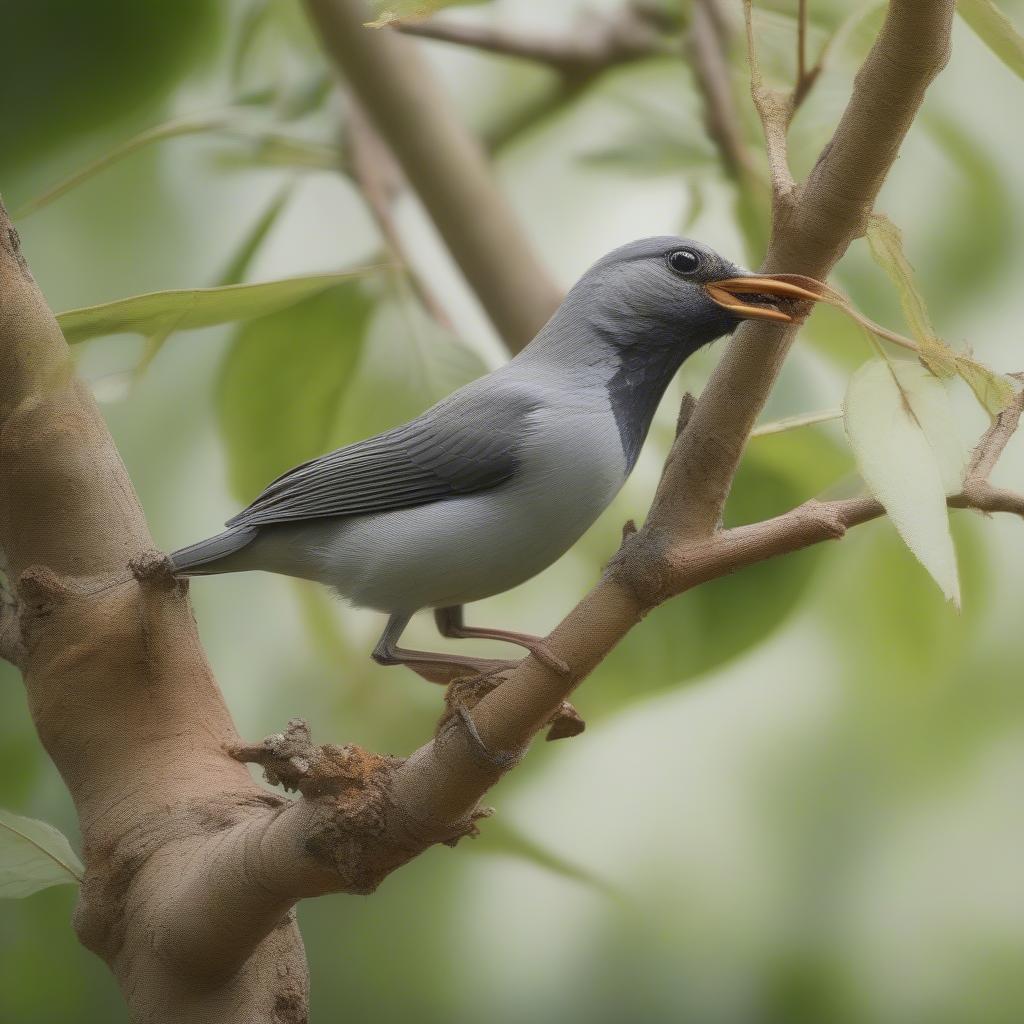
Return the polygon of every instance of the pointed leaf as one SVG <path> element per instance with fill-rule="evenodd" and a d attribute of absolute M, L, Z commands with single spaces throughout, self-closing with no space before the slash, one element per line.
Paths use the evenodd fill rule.
<path fill-rule="evenodd" d="M 240 283 L 245 276 L 253 260 L 293 193 L 294 187 L 293 182 L 288 182 L 275 194 L 261 216 L 244 236 L 240 245 L 217 280 L 217 286 L 224 287 Z"/>
<path fill-rule="evenodd" d="M 956 558 L 949 527 L 946 499 L 948 485 L 953 482 L 956 454 L 949 430 L 942 422 L 948 401 L 941 383 L 917 363 L 874 360 L 864 365 L 851 379 L 844 402 L 846 430 L 864 480 L 885 508 L 905 543 L 958 608 L 960 598 Z"/>
<path fill-rule="evenodd" d="M 378 268 L 368 268 L 352 271 L 299 277 L 263 283 L 149 293 L 95 306 L 72 310 L 58 315 L 58 320 L 68 343 L 73 344 L 99 336 L 124 333 L 136 333 L 149 337 L 167 330 L 188 330 L 269 315 Z"/>
<path fill-rule="evenodd" d="M 373 302 L 357 281 L 348 281 L 291 307 L 250 322 L 238 332 L 223 364 L 217 400 L 222 434 L 226 443 L 232 489 L 241 500 L 248 501 L 280 473 L 333 447 L 332 428 L 359 362 Z"/>
<path fill-rule="evenodd" d="M 958 0 L 958 8 L 960 15 L 981 40 L 1003 63 L 1020 77 L 1024 77 L 1024 39 L 1011 20 L 990 0 Z"/>
<path fill-rule="evenodd" d="M 54 885 L 75 884 L 81 881 L 84 869 L 65 836 L 54 827 L 44 822 L 0 810 L 0 898 L 20 898 Z"/>
<path fill-rule="evenodd" d="M 957 370 L 962 379 L 970 386 L 980 404 L 992 415 L 996 416 L 1007 408 L 1015 398 L 1017 389 L 1012 379 L 987 367 L 983 364 L 967 357 L 957 357 Z"/>
<path fill-rule="evenodd" d="M 188 115 L 168 121 L 145 130 L 132 137 L 109 152 L 84 166 L 38 196 L 20 206 L 13 215 L 17 219 L 22 219 L 41 209 L 92 177 L 114 164 L 151 144 L 183 136 L 224 130 L 239 113 L 236 108 L 226 108 L 217 111 Z"/>
<path fill-rule="evenodd" d="M 901 233 L 898 227 L 884 215 L 873 214 L 869 221 L 866 235 L 873 257 L 894 282 L 899 292 L 902 307 L 913 336 L 920 345 L 921 357 L 932 371 L 939 376 L 949 377 L 956 373 L 955 354 L 937 335 L 932 325 L 923 299 L 915 286 L 913 270 L 905 256 Z"/>
<path fill-rule="evenodd" d="M 476 852 L 505 855 L 522 859 L 571 881 L 581 883 L 607 893 L 613 891 L 609 884 L 586 869 L 566 859 L 532 838 L 502 817 L 495 817 L 487 820 L 481 827 L 480 835 L 475 838 L 470 848 Z"/>
<path fill-rule="evenodd" d="M 405 19 L 417 20 L 428 17 L 443 8 L 451 6 L 463 6 L 485 2 L 485 0 L 371 0 L 370 7 L 374 15 L 374 20 L 367 22 L 365 27 L 380 28 Z"/>

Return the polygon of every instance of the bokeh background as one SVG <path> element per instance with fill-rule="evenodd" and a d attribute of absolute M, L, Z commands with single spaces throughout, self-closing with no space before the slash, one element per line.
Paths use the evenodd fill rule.
<path fill-rule="evenodd" d="M 326 897 L 299 908 L 312 967 L 312 1021 L 462 1021 L 913 1022 L 1017 1022 L 1024 1019 L 1024 634 L 1024 525 L 961 512 L 953 518 L 965 598 L 958 616 L 884 521 L 856 529 L 848 538 L 715 582 L 658 610 L 634 631 L 577 695 L 589 728 L 578 740 L 538 746 L 491 795 L 497 813 L 477 839 L 426 853 L 368 898 Z M 12 212 L 141 131 L 183 117 L 177 137 L 137 149 L 18 223 L 31 268 L 59 311 L 149 291 L 362 267 L 381 262 L 381 242 L 360 194 L 342 170 L 342 99 L 294 0 L 0 2 L 0 187 Z M 92 382 L 161 545 L 169 550 L 210 534 L 281 467 L 400 420 L 504 357 L 500 345 L 413 197 L 402 196 L 395 216 L 411 262 L 451 312 L 457 331 L 443 333 L 424 316 L 403 273 L 387 269 L 260 322 L 175 334 L 156 352 L 123 334 L 78 347 L 79 371 Z M 501 140 L 495 171 L 544 261 L 565 287 L 608 248 L 642 235 L 683 231 L 755 265 L 760 214 L 738 203 L 703 132 L 692 74 L 681 57 L 648 60 L 606 74 L 574 102 L 508 134 L 553 83 L 547 70 L 442 44 L 421 43 L 460 113 L 484 137 Z M 878 205 L 900 225 L 939 332 L 1003 371 L 1024 369 L 1020 332 L 1024 139 L 1018 129 L 1024 85 L 958 22 L 952 63 L 933 88 Z M 382 622 L 295 581 L 253 574 L 196 580 L 191 593 L 208 652 L 243 736 L 263 737 L 297 714 L 312 722 L 316 738 L 405 754 L 431 734 L 441 689 L 367 658 Z M 0 1020 L 30 1024 L 127 1020 L 113 981 L 102 963 L 78 945 L 69 924 L 76 893 L 68 886 L 0 905 Z M 538 579 L 472 610 L 473 620 L 545 633 L 597 577 L 626 517 L 642 518 L 669 442 L 681 389 L 698 390 L 718 353 L 712 349 L 683 368 L 628 488 L 576 549 Z M 839 426 L 828 424 L 752 440 L 727 519 L 746 522 L 851 484 L 852 462 Z M 17 674 L 0 665 L 0 806 L 51 821 L 76 838 L 74 807 L 34 734 Z M 828 136 L 882 13 L 880 5 L 813 0 L 812 47 L 843 22 L 826 71 L 793 128 L 794 164 L 805 172 Z M 850 371 L 870 355 L 861 336 L 827 310 L 812 317 L 781 379 L 766 419 L 838 406 Z M 497 0 L 443 15 L 558 33 L 615 3 Z M 868 315 L 900 328 L 898 297 L 858 242 L 834 277 Z M 781 81 L 790 72 L 795 0 L 759 4 L 758 30 L 769 74 Z M 738 44 L 734 82 L 750 144 L 762 160 Z M 1013 441 L 994 479 L 1023 486 L 1024 441 Z M 985 426 L 969 395 L 956 395 L 966 444 Z M 439 645 L 427 615 L 409 634 L 415 645 Z M 1007 0 L 1001 6 L 1021 24 L 1024 2 Z"/>

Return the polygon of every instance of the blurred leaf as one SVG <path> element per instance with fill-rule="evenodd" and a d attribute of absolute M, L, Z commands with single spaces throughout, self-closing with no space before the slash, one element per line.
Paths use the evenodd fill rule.
<path fill-rule="evenodd" d="M 869 219 L 866 236 L 872 254 L 877 263 L 885 270 L 898 289 L 904 314 L 913 335 L 920 345 L 920 357 L 932 372 L 941 377 L 950 377 L 957 371 L 954 353 L 937 335 L 932 325 L 923 299 L 915 286 L 913 270 L 904 253 L 901 231 L 893 222 L 883 215 L 875 213 Z"/>
<path fill-rule="evenodd" d="M 357 281 L 349 280 L 247 324 L 237 333 L 222 367 L 217 403 L 221 428 L 227 450 L 232 491 L 246 502 L 284 470 L 333 448 L 332 426 L 348 391 L 362 351 L 373 302 Z"/>
<path fill-rule="evenodd" d="M 414 299 L 403 283 L 397 292 L 380 303 L 374 315 L 355 385 L 349 392 L 333 423 L 332 440 L 336 446 L 359 440 L 407 421 L 464 384 L 482 375 L 487 369 L 479 357 L 451 332 L 439 326 Z"/>
<path fill-rule="evenodd" d="M 0 161 L 5 171 L 44 150 L 58 150 L 117 125 L 127 117 L 164 100 L 173 90 L 174 80 L 212 50 L 219 39 L 223 5 L 212 0 L 180 0 L 170 5 L 138 2 L 134 0 L 48 0 L 41 2 L 2 2 L 3 33 L 7 43 L 0 67 L 0 95 L 6 97 L 3 109 L 4 138 Z"/>
<path fill-rule="evenodd" d="M 580 163 L 631 175 L 644 176 L 678 175 L 688 169 L 700 175 L 717 167 L 716 152 L 704 133 L 698 129 L 696 114 L 685 105 L 667 104 L 631 94 L 616 96 L 615 106 L 625 113 L 627 120 L 611 133 L 612 139 L 605 146 L 584 151 L 577 156 Z"/>
<path fill-rule="evenodd" d="M 609 884 L 584 868 L 571 862 L 534 840 L 502 817 L 489 818 L 482 824 L 480 834 L 473 839 L 468 848 L 474 852 L 496 855 L 507 855 L 521 859 L 574 882 L 581 883 L 607 893 L 612 890 Z"/>
<path fill-rule="evenodd" d="M 1024 78 L 1024 38 L 1007 16 L 990 0 L 957 0 L 957 7 L 962 18 L 993 53 L 1008 67 L 1020 77 Z"/>
<path fill-rule="evenodd" d="M 95 306 L 59 313 L 58 320 L 69 344 L 75 344 L 95 337 L 124 333 L 134 333 L 150 337 L 165 332 L 194 329 L 264 316 L 286 308 L 344 282 L 363 276 L 377 268 L 365 268 L 359 270 L 299 277 L 263 283 L 149 293 Z"/>
<path fill-rule="evenodd" d="M 65 836 L 52 826 L 39 820 L 23 817 L 0 809 L 0 898 L 20 898 L 53 885 L 80 883 L 85 870 Z"/>
<path fill-rule="evenodd" d="M 370 0 L 370 8 L 375 20 L 367 22 L 366 26 L 372 28 L 380 28 L 404 19 L 418 19 L 427 17 L 441 9 L 452 6 L 464 6 L 486 2 L 488 0 Z"/>
<path fill-rule="evenodd" d="M 254 168 L 281 167 L 305 171 L 336 170 L 341 163 L 341 151 L 338 146 L 304 138 L 300 136 L 267 129 L 237 133 L 237 139 L 242 144 L 223 149 L 215 156 L 219 168 L 230 170 Z"/>
<path fill-rule="evenodd" d="M 934 197 L 934 208 L 943 211 L 941 216 L 930 218 L 918 228 L 921 278 L 929 282 L 932 308 L 938 313 L 960 311 L 973 296 L 990 290 L 1011 264 L 1018 234 L 1015 197 L 997 157 L 988 144 L 953 117 L 933 108 L 922 118 L 921 125 L 952 165 L 957 175 L 953 187 L 946 195 Z"/>
<path fill-rule="evenodd" d="M 295 83 L 279 90 L 276 98 L 275 111 L 278 116 L 286 120 L 298 119 L 319 109 L 335 87 L 335 77 L 329 69 L 323 68 Z"/>
<path fill-rule="evenodd" d="M 743 235 L 747 261 L 755 266 L 760 262 L 767 248 L 771 222 L 769 192 L 748 176 L 743 180 L 735 185 L 734 209 L 737 222 Z"/>
<path fill-rule="evenodd" d="M 943 385 L 920 364 L 907 361 L 891 362 L 875 360 L 864 365 L 851 379 L 844 402 L 846 428 L 863 478 L 884 507 L 901 537 L 951 601 L 959 608 L 960 599 L 956 557 L 950 533 L 946 494 L 959 489 L 964 453 L 953 428 L 953 417 Z"/>
<path fill-rule="evenodd" d="M 240 283 L 244 278 L 254 258 L 292 195 L 294 185 L 289 182 L 274 195 L 266 208 L 243 239 L 241 244 L 217 280 L 217 287 L 224 287 Z"/>
<path fill-rule="evenodd" d="M 586 151 L 579 156 L 580 162 L 587 165 L 639 176 L 677 175 L 684 169 L 698 167 L 711 168 L 716 161 L 710 149 L 697 138 L 685 139 L 646 136 L 639 131 L 631 138 L 622 139 L 610 146 Z"/>
<path fill-rule="evenodd" d="M 699 176 L 695 175 L 689 179 L 688 183 L 690 202 L 681 228 L 684 234 L 692 229 L 706 208 L 707 202 L 706 191 L 701 182 Z"/>
<path fill-rule="evenodd" d="M 21 205 L 13 214 L 16 219 L 24 218 L 39 210 L 113 164 L 154 143 L 183 136 L 205 133 L 224 129 L 238 113 L 237 108 L 224 108 L 216 111 L 189 115 L 171 120 L 142 131 L 106 154 L 91 162 L 36 197 Z"/>
<path fill-rule="evenodd" d="M 235 90 L 239 89 L 243 80 L 245 68 L 255 44 L 268 22 L 273 9 L 281 5 L 268 0 L 250 0 L 242 13 L 236 33 L 230 65 L 230 80 Z"/>

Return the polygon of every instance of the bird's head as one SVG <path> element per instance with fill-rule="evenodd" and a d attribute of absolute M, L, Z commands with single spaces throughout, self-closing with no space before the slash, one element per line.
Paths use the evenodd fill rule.
<path fill-rule="evenodd" d="M 650 352 L 669 348 L 683 358 L 722 335 L 730 334 L 743 319 L 762 319 L 790 323 L 805 303 L 819 297 L 787 281 L 746 271 L 696 241 L 673 236 L 661 236 L 635 241 L 610 252 L 591 267 L 569 293 L 562 309 L 572 321 L 585 323 L 589 333 L 620 352 L 638 349 Z"/>

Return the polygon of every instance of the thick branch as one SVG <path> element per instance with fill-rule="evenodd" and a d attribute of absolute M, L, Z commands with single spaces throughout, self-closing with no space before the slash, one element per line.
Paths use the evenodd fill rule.
<path fill-rule="evenodd" d="M 466 279 L 509 348 L 515 352 L 528 343 L 553 312 L 562 297 L 558 289 L 541 265 L 510 207 L 496 185 L 481 148 L 451 110 L 450 105 L 414 44 L 391 31 L 365 29 L 369 16 L 361 0 L 306 0 L 306 7 L 324 45 L 422 201 Z"/>
<path fill-rule="evenodd" d="M 297 929 L 288 921 L 261 940 L 238 972 L 216 984 L 201 984 L 158 944 L 167 927 L 172 892 L 184 865 L 200 860 L 229 822 L 267 811 L 265 796 L 224 749 L 236 735 L 203 655 L 187 599 L 156 558 L 145 556 L 152 544 L 137 498 L 90 393 L 72 374 L 69 350 L 21 254 L 17 234 L 0 205 L 0 545 L 18 590 L 20 634 L 17 648 L 34 723 L 45 746 L 69 788 L 81 822 L 86 871 L 74 922 L 83 943 L 105 959 L 117 977 L 136 1022 L 199 1021 L 224 1024 L 253 1020 L 299 1021 L 305 1005 L 305 962 Z M 273 1017 L 278 1000 L 287 1001 L 299 1015 Z"/>
<path fill-rule="evenodd" d="M 18 667 L 22 666 L 25 653 L 21 632 L 19 608 L 17 600 L 4 589 L 0 587 L 0 658 Z"/>

